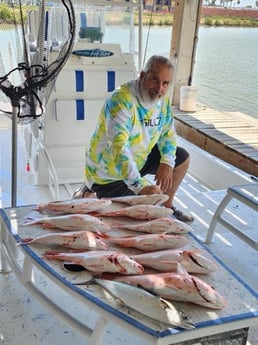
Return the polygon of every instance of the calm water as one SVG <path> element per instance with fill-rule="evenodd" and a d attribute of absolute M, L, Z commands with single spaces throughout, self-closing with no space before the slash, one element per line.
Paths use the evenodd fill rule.
<path fill-rule="evenodd" d="M 250 28 L 200 27 L 197 48 L 196 59 L 193 74 L 193 85 L 197 86 L 199 90 L 198 95 L 198 101 L 211 107 L 223 111 L 240 111 L 258 119 L 258 28 Z M 144 42 L 143 54 L 147 58 L 153 54 L 158 54 L 169 56 L 172 27 L 151 27 L 148 39 L 148 28 L 144 26 L 143 33 L 143 44 Z M 129 43 L 129 34 L 126 28 L 107 26 L 104 38 L 104 42 L 120 43 L 123 51 L 128 52 Z M 13 30 L 9 32 L 1 32 L 1 48 L 8 46 L 7 41 L 15 39 Z M 7 71 L 14 67 L 10 65 L 8 59 L 1 49 L 4 60 L 5 70 Z M 2 72 L 1 60 L 0 62 L 0 71 Z M 138 38 L 136 33 L 135 40 Z"/>
<path fill-rule="evenodd" d="M 211 107 L 223 111 L 239 111 L 254 117 L 258 118 L 258 28 L 229 28 L 221 27 L 217 28 L 209 27 L 200 27 L 193 77 L 193 85 L 197 86 L 199 90 L 198 95 L 198 101 Z M 155 53 L 169 56 L 171 35 L 172 29 L 168 27 L 151 27 L 149 35 L 148 45 L 146 51 L 146 58 Z M 118 41 L 123 42 L 125 49 L 128 47 L 128 39 L 120 28 L 114 35 L 114 30 L 107 28 L 106 37 L 114 42 Z M 146 44 L 148 30 L 144 27 L 144 44 Z"/>

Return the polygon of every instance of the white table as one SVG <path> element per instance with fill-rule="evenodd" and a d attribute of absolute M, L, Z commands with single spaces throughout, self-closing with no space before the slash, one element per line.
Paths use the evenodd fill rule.
<path fill-rule="evenodd" d="M 256 250 L 258 250 L 258 243 L 257 239 L 251 237 L 247 234 L 241 229 L 230 221 L 225 218 L 225 213 L 228 205 L 233 198 L 244 204 L 254 211 L 254 212 L 258 212 L 258 183 L 250 183 L 250 184 L 239 186 L 233 186 L 228 188 L 225 196 L 219 205 L 217 209 L 212 218 L 206 237 L 205 242 L 210 244 L 215 231 L 216 225 L 220 224 L 227 229 L 233 233 L 243 241 L 249 245 Z M 258 231 L 258 226 L 256 223 L 256 235 Z"/>
<path fill-rule="evenodd" d="M 258 293 L 251 288 L 235 274 L 223 263 L 219 262 L 220 267 L 219 271 L 211 274 L 205 279 L 221 293 L 228 300 L 228 306 L 222 310 L 213 310 L 185 303 L 177 303 L 183 311 L 191 317 L 196 326 L 195 330 L 185 330 L 173 328 L 167 328 L 163 325 L 151 321 L 139 313 L 130 311 L 125 307 L 115 307 L 95 290 L 95 286 L 88 289 L 83 286 L 75 286 L 75 282 L 88 280 L 90 274 L 85 271 L 78 273 L 69 273 L 61 269 L 60 262 L 53 262 L 42 259 L 41 254 L 46 250 L 38 246 L 17 245 L 17 241 L 24 237 L 41 234 L 43 230 L 36 226 L 30 227 L 20 226 L 25 217 L 32 209 L 28 207 L 20 207 L 0 210 L 2 274 L 11 269 L 31 294 L 47 307 L 55 315 L 63 320 L 70 326 L 85 335 L 88 342 L 93 345 L 105 344 L 104 340 L 106 328 L 110 322 L 117 324 L 133 334 L 140 336 L 148 345 L 189 344 L 201 343 L 204 338 L 213 339 L 213 344 L 228 337 L 233 336 L 240 340 L 239 344 L 243 344 L 246 339 L 248 327 L 258 324 Z M 98 315 L 94 326 L 87 325 L 87 320 L 78 319 L 78 314 L 68 308 L 63 303 L 59 304 L 56 297 L 56 288 L 65 300 L 68 295 L 73 297 L 83 309 L 87 308 L 89 312 Z M 205 249 L 205 245 L 201 243 L 191 234 L 190 238 L 196 246 L 201 246 Z M 208 249 L 207 255 L 213 255 Z M 46 286 L 52 287 L 46 290 Z"/>

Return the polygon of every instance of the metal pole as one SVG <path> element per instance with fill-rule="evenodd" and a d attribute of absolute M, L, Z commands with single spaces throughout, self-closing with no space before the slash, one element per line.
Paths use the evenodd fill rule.
<path fill-rule="evenodd" d="M 11 149 L 12 155 L 12 163 L 11 168 L 12 166 L 11 175 L 12 173 L 11 192 L 11 207 L 16 207 L 17 205 L 17 119 L 18 109 L 17 107 L 13 105 L 13 109 L 12 126 L 12 151 Z"/>
<path fill-rule="evenodd" d="M 139 10 L 138 16 L 139 20 L 138 27 L 138 71 L 141 71 L 143 63 L 142 49 L 143 39 L 143 32 L 142 25 L 143 20 L 142 16 L 143 8 L 143 4 L 142 0 L 140 0 L 139 5 L 139 7 L 138 12 Z"/>

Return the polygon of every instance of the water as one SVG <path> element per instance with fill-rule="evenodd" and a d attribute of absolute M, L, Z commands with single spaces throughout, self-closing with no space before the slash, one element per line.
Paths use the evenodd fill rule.
<path fill-rule="evenodd" d="M 198 101 L 212 108 L 222 111 L 238 111 L 256 118 L 258 118 L 258 85 L 257 81 L 258 73 L 258 28 L 218 27 L 203 27 L 201 26 L 199 30 L 196 58 L 193 74 L 193 85 L 198 86 Z M 146 27 L 143 28 L 143 54 L 147 60 L 152 54 L 160 54 L 168 57 L 170 49 L 172 27 L 156 26 L 151 26 L 150 30 Z M 120 43 L 123 51 L 129 52 L 129 37 L 128 28 L 110 26 L 106 26 L 104 41 L 114 43 Z M 137 49 L 137 27 L 135 35 Z M 10 30 L 10 38 L 13 34 L 13 30 Z M 2 36 L 5 38 L 7 31 Z"/>
<path fill-rule="evenodd" d="M 200 102 L 208 105 L 213 108 L 220 110 L 235 111 L 239 111 L 254 117 L 258 118 L 258 93 L 257 89 L 258 63 L 258 28 L 203 28 L 201 27 L 199 31 L 199 39 L 193 76 L 194 74 L 193 82 L 199 89 L 199 98 Z"/>
<path fill-rule="evenodd" d="M 258 28 L 218 27 L 200 27 L 199 31 L 196 57 L 193 74 L 193 80 L 192 84 L 198 87 L 198 101 L 220 111 L 238 111 L 256 118 L 258 118 L 258 93 L 257 89 L 258 65 Z M 153 54 L 160 54 L 169 57 L 172 27 L 156 27 L 152 26 L 148 37 L 148 28 L 144 26 L 143 35 L 143 41 L 145 45 L 148 40 L 146 51 L 146 59 Z M 122 46 L 125 51 L 128 50 L 128 38 L 120 27 L 116 32 L 113 28 L 107 27 L 105 38 L 110 39 L 115 43 L 122 42 Z"/>

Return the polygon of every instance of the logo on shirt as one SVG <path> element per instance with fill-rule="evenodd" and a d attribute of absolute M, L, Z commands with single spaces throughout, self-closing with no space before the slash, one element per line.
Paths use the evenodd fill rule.
<path fill-rule="evenodd" d="M 143 119 L 142 122 L 145 127 L 155 127 L 160 125 L 161 120 L 161 116 L 158 117 L 154 119 Z"/>
<path fill-rule="evenodd" d="M 132 186 L 136 188 L 139 184 L 138 180 L 137 182 L 136 180 L 133 184 L 132 182 Z"/>

